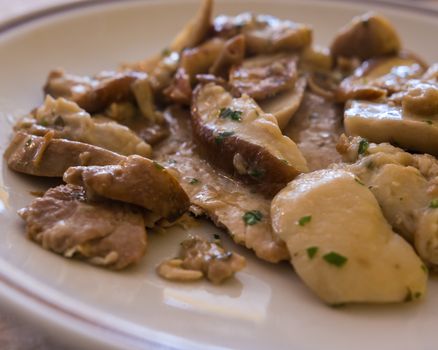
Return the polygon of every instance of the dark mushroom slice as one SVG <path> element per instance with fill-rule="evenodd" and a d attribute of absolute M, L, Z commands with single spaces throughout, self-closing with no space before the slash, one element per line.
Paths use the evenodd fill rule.
<path fill-rule="evenodd" d="M 350 23 L 340 29 L 330 46 L 330 50 L 333 57 L 355 57 L 361 60 L 365 60 L 371 58 L 399 53 L 401 46 L 400 40 L 396 31 L 392 24 L 384 16 L 370 12 L 353 18 Z"/>
<path fill-rule="evenodd" d="M 216 34 L 222 37 L 231 37 L 241 33 L 245 36 L 246 49 L 249 54 L 261 54 L 281 52 L 299 51 L 310 45 L 312 40 L 312 31 L 310 27 L 306 25 L 286 20 L 281 20 L 273 16 L 265 15 L 256 15 L 248 13 L 243 13 L 235 17 L 225 16 L 219 16 L 215 18 L 213 25 Z"/>
<path fill-rule="evenodd" d="M 273 263 L 289 259 L 288 253 L 284 243 L 273 234 L 269 211 L 271 199 L 255 191 L 253 187 L 245 185 L 216 169 L 205 160 L 200 157 L 198 150 L 193 140 L 190 114 L 184 109 L 177 107 L 173 107 L 165 110 L 165 116 L 171 127 L 171 136 L 154 148 L 154 158 L 165 164 L 167 168 L 173 172 L 188 195 L 192 204 L 190 208 L 191 212 L 197 216 L 204 215 L 211 219 L 215 225 L 226 230 L 235 242 L 252 250 L 261 259 Z"/>
<path fill-rule="evenodd" d="M 231 86 L 239 93 L 248 95 L 256 100 L 262 100 L 275 95 L 287 89 L 293 88 L 298 76 L 296 64 L 297 58 L 296 56 L 284 54 L 276 54 L 274 55 L 261 55 L 251 58 L 246 59 L 239 65 L 232 68 L 230 72 L 229 81 Z"/>
<path fill-rule="evenodd" d="M 192 119 L 194 136 L 204 154 L 214 165 L 231 174 L 245 181 L 259 184 L 267 193 L 274 193 L 299 174 L 308 171 L 306 161 L 297 146 L 290 138 L 283 136 L 276 120 L 272 115 L 264 113 L 253 99 L 246 95 L 239 98 L 235 98 L 221 86 L 211 83 L 204 86 L 200 85 L 195 89 L 192 105 Z"/>
<path fill-rule="evenodd" d="M 14 136 L 4 155 L 9 168 L 18 172 L 31 175 L 49 177 L 62 177 L 65 171 L 70 167 L 84 165 L 98 165 L 119 164 L 125 157 L 102 148 L 78 142 L 53 138 L 49 133 L 42 137 L 27 134 L 22 132 L 17 132 Z"/>
<path fill-rule="evenodd" d="M 62 98 L 54 99 L 50 96 L 47 96 L 43 104 L 34 111 L 31 117 L 18 121 L 15 127 L 16 131 L 21 130 L 30 133 L 39 135 L 44 134 L 50 130 L 54 130 L 56 138 L 65 138 L 73 141 L 77 141 L 86 143 L 107 149 L 123 155 L 137 154 L 143 156 L 149 156 L 151 153 L 151 146 L 145 142 L 130 129 L 111 120 L 99 120 L 90 116 L 86 111 L 82 109 L 75 103 Z"/>
<path fill-rule="evenodd" d="M 124 159 L 117 165 L 97 166 L 85 166 L 73 167 L 67 170 L 64 175 L 64 181 L 71 184 L 84 186 L 89 196 L 96 195 L 107 198 L 137 205 L 147 209 L 156 214 L 171 221 L 175 220 L 188 210 L 190 203 L 186 193 L 181 187 L 175 177 L 159 164 L 151 160 L 138 156 L 133 155 Z"/>
<path fill-rule="evenodd" d="M 143 217 L 141 211 L 132 206 L 115 202 L 93 202 L 88 199 L 82 186 L 63 185 L 48 190 L 42 197 L 34 199 L 32 203 L 18 212 L 21 217 L 26 223 L 26 230 L 28 237 L 46 249 L 62 255 L 67 258 L 78 257 L 83 259 L 89 263 L 118 270 L 139 262 L 145 253 L 147 240 Z"/>
<path fill-rule="evenodd" d="M 62 97 L 72 101 L 76 103 L 88 112 L 93 113 L 101 111 L 114 102 L 129 101 L 134 99 L 134 95 L 131 87 L 134 82 L 139 79 L 144 79 L 148 76 L 142 72 L 123 72 L 105 71 L 100 73 L 93 77 L 83 76 L 78 76 L 66 73 L 62 70 L 58 69 L 50 72 L 44 87 L 44 92 L 55 98 Z"/>

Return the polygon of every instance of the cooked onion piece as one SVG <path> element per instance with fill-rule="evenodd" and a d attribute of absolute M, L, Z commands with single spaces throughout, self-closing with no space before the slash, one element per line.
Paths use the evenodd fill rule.
<path fill-rule="evenodd" d="M 331 304 L 366 302 L 373 303 L 401 302 L 422 297 L 426 290 L 427 274 L 423 264 L 409 244 L 391 230 L 390 226 L 386 221 L 376 200 L 368 188 L 359 182 L 352 173 L 341 170 L 322 170 L 300 176 L 277 194 L 272 203 L 271 212 L 273 227 L 276 233 L 286 242 L 292 258 L 291 262 L 295 270 L 307 286 L 324 301 Z"/>

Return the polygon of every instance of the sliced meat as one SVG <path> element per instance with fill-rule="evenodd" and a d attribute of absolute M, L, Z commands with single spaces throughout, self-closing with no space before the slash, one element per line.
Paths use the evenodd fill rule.
<path fill-rule="evenodd" d="M 89 196 L 96 194 L 103 197 L 134 204 L 141 206 L 163 217 L 173 221 L 184 213 L 188 209 L 190 202 L 186 194 L 177 181 L 166 169 L 156 162 L 139 156 L 131 156 L 126 158 L 116 165 L 100 166 L 84 166 L 69 168 L 64 175 L 64 181 L 71 184 L 84 186 Z"/>
<path fill-rule="evenodd" d="M 112 103 L 134 99 L 134 95 L 131 87 L 134 82 L 139 79 L 145 79 L 147 75 L 141 72 L 124 72 L 104 71 L 93 77 L 83 76 L 78 76 L 66 73 L 62 70 L 58 69 L 50 72 L 44 87 L 44 92 L 55 98 L 62 97 L 74 102 L 89 113 L 93 113 L 101 111 Z"/>
<path fill-rule="evenodd" d="M 220 284 L 231 277 L 246 266 L 246 261 L 244 257 L 240 255 L 224 249 L 219 241 L 210 242 L 199 237 L 191 236 L 182 242 L 179 257 L 165 261 L 159 265 L 157 270 L 160 276 L 169 280 L 186 281 L 192 281 L 200 278 L 204 276 L 214 284 Z"/>
<path fill-rule="evenodd" d="M 262 191 L 268 193 L 274 193 L 300 173 L 308 171 L 306 161 L 297 146 L 289 137 L 283 136 L 276 120 L 272 115 L 264 113 L 253 99 L 246 95 L 236 99 L 222 87 L 211 83 L 196 88 L 192 104 L 192 119 L 194 136 L 201 147 L 206 158 L 216 166 L 229 173 L 249 183 L 258 183 Z"/>
<path fill-rule="evenodd" d="M 36 199 L 27 207 L 20 210 L 19 214 L 26 223 L 26 230 L 29 237 L 44 248 L 69 258 L 74 257 L 80 257 L 90 263 L 114 269 L 122 269 L 128 266 L 139 262 L 145 253 L 146 245 L 146 233 L 142 213 L 131 206 L 113 202 L 88 202 L 83 187 L 68 185 L 63 185 L 49 190 L 41 197 Z"/>
<path fill-rule="evenodd" d="M 283 242 L 273 236 L 270 219 L 270 200 L 255 192 L 253 188 L 242 184 L 232 179 L 214 168 L 200 157 L 193 141 L 189 113 L 177 108 L 173 108 L 164 113 L 171 127 L 171 136 L 154 149 L 154 158 L 167 165 L 173 170 L 181 185 L 187 193 L 192 204 L 191 211 L 197 215 L 205 214 L 218 226 L 227 230 L 235 242 L 253 250 L 258 257 L 269 262 L 277 262 L 288 259 L 288 252 Z"/>
<path fill-rule="evenodd" d="M 75 103 L 62 98 L 54 99 L 48 95 L 43 105 L 36 109 L 33 114 L 33 118 L 26 118 L 18 122 L 15 126 L 15 130 L 23 130 L 29 133 L 39 135 L 44 134 L 49 130 L 55 130 L 55 138 L 65 138 L 74 141 L 82 142 L 101 147 L 123 155 L 137 154 L 143 156 L 149 156 L 151 153 L 151 147 L 127 127 L 110 120 L 101 120 L 92 118 L 86 111 L 82 109 Z"/>
<path fill-rule="evenodd" d="M 241 94 L 246 94 L 257 100 L 262 100 L 273 96 L 282 91 L 293 88 L 298 76 L 296 65 L 297 56 L 282 54 L 276 54 L 274 55 L 261 55 L 244 60 L 241 65 L 235 66 L 230 72 L 229 82 L 234 89 Z"/>
<path fill-rule="evenodd" d="M 102 148 L 78 142 L 61 139 L 57 139 L 51 138 L 49 133 L 44 137 L 30 135 L 22 132 L 17 132 L 14 136 L 4 155 L 10 169 L 22 173 L 39 176 L 52 177 L 62 177 L 64 173 L 69 167 L 83 165 L 100 165 L 117 164 L 122 161 L 124 157 Z"/>
<path fill-rule="evenodd" d="M 310 170 L 312 171 L 325 168 L 332 163 L 340 162 L 341 158 L 336 150 L 336 145 L 339 137 L 343 132 L 342 118 L 343 118 L 341 106 L 337 105 L 332 101 L 327 100 L 322 97 L 310 92 L 305 92 L 303 102 L 291 121 L 283 131 L 284 133 L 296 142 L 299 148 L 306 159 Z"/>

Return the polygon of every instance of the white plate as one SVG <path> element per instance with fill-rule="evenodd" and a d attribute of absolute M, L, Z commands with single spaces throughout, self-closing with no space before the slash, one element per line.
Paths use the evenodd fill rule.
<path fill-rule="evenodd" d="M 30 191 L 46 186 L 47 182 L 9 172 L 3 161 L 1 165 L 0 215 L 1 233 L 0 256 L 0 295 L 3 307 L 7 307 L 44 328 L 51 334 L 74 344 L 76 348 L 111 349 L 163 348 L 192 349 L 233 348 L 238 349 L 384 349 L 436 349 L 436 316 L 438 312 L 438 284 L 435 279 L 429 282 L 429 294 L 424 302 L 392 306 L 358 306 L 336 309 L 325 306 L 303 287 L 288 264 L 276 266 L 260 261 L 242 248 L 236 249 L 248 257 L 248 268 L 237 276 L 236 280 L 219 287 L 203 283 L 183 285 L 162 281 L 155 275 L 154 268 L 161 258 L 175 254 L 177 244 L 186 233 L 179 228 L 160 236 L 151 237 L 147 255 L 138 267 L 119 273 L 104 270 L 80 262 L 67 260 L 45 251 L 25 238 L 23 226 L 15 211 L 31 201 Z M 196 1 L 161 1 L 142 2 L 97 1 L 87 5 L 77 5 L 15 22 L 0 34 L 0 142 L 2 154 L 11 134 L 11 125 L 16 115 L 26 112 L 42 101 L 41 87 L 49 70 L 61 66 L 72 72 L 87 74 L 114 67 L 120 62 L 137 60 L 165 47 L 170 38 L 192 14 L 196 6 Z M 344 2 L 274 1 L 230 1 L 217 4 L 218 12 L 233 14 L 247 10 L 271 14 L 313 24 L 317 42 L 324 44 L 332 38 L 336 30 L 353 16 L 371 8 L 387 14 L 396 25 L 406 46 L 421 54 L 430 61 L 438 60 L 438 48 L 435 43 L 438 24 L 436 14 L 373 4 L 368 6 Z M 206 234 L 217 232 L 210 224 L 206 223 L 193 230 Z"/>

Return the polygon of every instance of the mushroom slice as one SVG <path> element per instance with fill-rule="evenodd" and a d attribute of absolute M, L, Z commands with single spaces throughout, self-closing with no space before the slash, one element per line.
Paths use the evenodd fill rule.
<path fill-rule="evenodd" d="M 397 32 L 390 22 L 383 16 L 370 12 L 353 18 L 349 23 L 340 30 L 330 46 L 330 50 L 333 57 L 355 57 L 364 60 L 374 57 L 382 56 L 396 53 L 400 50 L 401 44 Z"/>
<path fill-rule="evenodd" d="M 256 15 L 248 13 L 243 13 L 235 17 L 223 16 L 216 17 L 213 24 L 215 31 L 219 36 L 230 37 L 242 33 L 245 37 L 247 52 L 251 54 L 262 54 L 279 52 L 284 51 L 295 51 L 303 49 L 311 44 L 312 38 L 312 29 L 307 25 L 285 20 L 281 20 L 273 16 L 267 15 Z"/>
<path fill-rule="evenodd" d="M 50 130 L 55 130 L 55 138 L 65 138 L 74 141 L 82 142 L 101 147 L 120 154 L 125 155 L 137 154 L 148 157 L 151 153 L 151 147 L 141 139 L 132 131 L 128 128 L 113 121 L 104 120 L 99 121 L 92 118 L 86 111 L 82 109 L 75 103 L 62 98 L 54 99 L 47 95 L 43 105 L 36 109 L 34 113 L 34 119 L 26 119 L 18 122 L 15 127 L 17 131 L 21 129 L 30 133 L 41 133 Z"/>
<path fill-rule="evenodd" d="M 426 293 L 427 275 L 423 264 L 410 245 L 401 237 L 393 232 L 383 215 L 378 203 L 369 189 L 358 182 L 353 174 L 342 170 L 321 170 L 300 176 L 277 194 L 272 203 L 271 210 L 273 229 L 286 243 L 291 256 L 291 262 L 296 272 L 308 287 L 324 301 L 329 304 L 352 303 L 378 303 L 401 302 L 419 298 Z"/>
<path fill-rule="evenodd" d="M 263 111 L 266 113 L 272 114 L 276 119 L 281 130 L 285 128 L 300 106 L 303 99 L 306 86 L 306 78 L 302 77 L 298 79 L 293 87 L 277 95 L 262 101 L 259 104 Z"/>
<path fill-rule="evenodd" d="M 422 80 L 429 80 L 433 81 L 438 82 L 438 63 L 434 63 L 429 67 L 422 77 Z"/>
<path fill-rule="evenodd" d="M 146 78 L 146 74 L 141 72 L 122 72 L 104 71 L 93 77 L 79 76 L 68 74 L 63 71 L 58 69 L 50 72 L 44 87 L 44 92 L 55 98 L 62 97 L 72 101 L 76 103 L 88 112 L 93 113 L 101 111 L 114 102 L 126 101 L 133 100 L 134 96 L 130 86 L 137 80 Z"/>
<path fill-rule="evenodd" d="M 225 78 L 228 77 L 229 69 L 234 65 L 240 64 L 243 60 L 245 55 L 245 37 L 242 35 L 238 35 L 233 37 L 226 41 L 222 51 L 213 64 L 209 69 L 209 73 L 213 74 L 217 76 Z"/>
<path fill-rule="evenodd" d="M 31 135 L 21 132 L 17 132 L 14 136 L 4 155 L 9 168 L 15 171 L 31 175 L 50 177 L 62 177 L 65 171 L 71 166 L 90 165 L 101 165 L 116 164 L 123 160 L 124 157 L 120 155 L 99 147 L 63 139 L 55 139 L 48 137 L 49 133 L 44 137 Z"/>
<path fill-rule="evenodd" d="M 420 78 L 425 71 L 425 67 L 422 62 L 411 55 L 407 54 L 402 54 L 397 56 L 371 59 L 364 62 L 354 71 L 353 75 L 344 79 L 339 86 L 336 96 L 338 101 L 346 101 L 350 99 L 375 100 L 400 91 L 404 89 L 404 85 L 411 79 Z"/>
<path fill-rule="evenodd" d="M 262 55 L 244 60 L 242 64 L 233 68 L 230 72 L 229 81 L 232 87 L 242 94 L 246 94 L 257 100 L 262 100 L 288 89 L 293 88 L 297 78 L 296 56 L 280 54 L 274 55 Z"/>
<path fill-rule="evenodd" d="M 84 166 L 69 168 L 64 175 L 64 181 L 71 184 L 84 186 L 90 196 L 94 194 L 111 199 L 138 205 L 147 209 L 160 216 L 173 221 L 183 214 L 188 208 L 190 203 L 188 197 L 175 178 L 163 167 L 157 163 L 148 159 L 135 155 L 126 158 L 116 165 L 100 166 Z"/>
<path fill-rule="evenodd" d="M 438 124 L 437 117 L 432 115 L 428 117 L 415 115 L 407 112 L 401 107 L 387 104 L 362 101 L 351 101 L 346 107 L 344 118 L 345 131 L 347 135 L 360 136 L 377 143 L 388 142 L 394 143 L 404 148 L 438 156 Z"/>
<path fill-rule="evenodd" d="M 195 91 L 192 104 L 192 119 L 194 135 L 208 159 L 216 166 L 246 181 L 260 184 L 268 192 L 275 192 L 300 173 L 308 171 L 306 161 L 297 146 L 290 138 L 283 136 L 276 120 L 272 115 L 264 113 L 252 98 L 246 95 L 236 99 L 222 87 L 211 83 L 204 86 L 198 86 Z"/>

